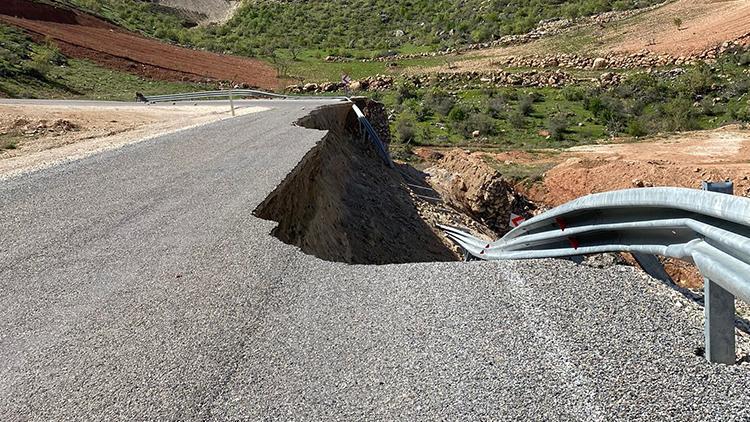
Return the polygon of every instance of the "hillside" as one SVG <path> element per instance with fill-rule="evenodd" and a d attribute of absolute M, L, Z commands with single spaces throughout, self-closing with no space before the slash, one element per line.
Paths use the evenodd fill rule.
<path fill-rule="evenodd" d="M 194 28 L 185 20 L 168 13 L 163 13 L 158 4 L 137 2 L 133 0 L 64 0 L 102 15 L 127 28 L 161 39 L 185 45 L 250 56 L 277 55 L 281 50 L 290 51 L 295 55 L 302 49 L 318 51 L 322 54 L 340 54 L 366 57 L 385 53 L 390 50 L 405 52 L 438 50 L 474 42 L 488 41 L 510 34 L 522 34 L 534 28 L 542 20 L 564 17 L 575 18 L 612 10 L 626 10 L 657 4 L 660 0 L 615 1 L 581 0 L 461 0 L 410 1 L 362 0 L 333 0 L 309 2 L 265 0 L 244 2 L 225 25 Z M 186 10 L 193 2 L 180 2 Z M 173 1 L 160 4 L 165 5 L 177 3 Z"/>
<path fill-rule="evenodd" d="M 455 71 L 464 71 L 495 68 L 508 57 L 536 56 L 547 57 L 561 53 L 591 57 L 610 55 L 631 55 L 646 52 L 652 56 L 691 57 L 709 57 L 716 47 L 728 42 L 747 44 L 750 40 L 750 3 L 744 0 L 713 1 L 709 0 L 676 0 L 658 8 L 603 24 L 596 22 L 584 22 L 566 29 L 557 34 L 532 40 L 526 43 L 506 45 L 467 52 L 455 67 Z M 428 72 L 442 69 L 432 67 Z"/>
<path fill-rule="evenodd" d="M 204 82 L 214 80 L 240 82 L 257 87 L 276 90 L 280 85 L 275 70 L 267 64 L 257 60 L 202 51 L 192 50 L 157 41 L 128 31 L 97 17 L 75 10 L 29 0 L 11 0 L 0 4 L 0 21 L 24 29 L 36 38 L 51 41 L 67 56 L 86 59 L 108 67 L 137 74 L 151 79 L 177 81 Z"/>
<path fill-rule="evenodd" d="M 0 97 L 21 98 L 75 98 L 121 100 L 132 101 L 136 92 L 147 94 L 158 94 L 215 88 L 211 85 L 180 82 L 151 81 L 132 74 L 105 68 L 89 61 L 67 57 L 51 42 L 36 42 L 19 30 L 0 23 Z"/>

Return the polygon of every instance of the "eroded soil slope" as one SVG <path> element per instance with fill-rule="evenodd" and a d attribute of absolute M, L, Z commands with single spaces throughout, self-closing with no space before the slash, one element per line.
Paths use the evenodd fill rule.
<path fill-rule="evenodd" d="M 67 56 L 88 59 L 105 66 L 141 75 L 153 79 L 180 81 L 197 81 L 218 80 L 238 82 L 266 89 L 277 89 L 281 85 L 273 68 L 262 61 L 183 48 L 146 38 L 127 31 L 95 17 L 71 10 L 33 2 L 29 0 L 3 0 L 0 4 L 0 21 L 23 28 L 38 37 L 52 39 Z"/>
<path fill-rule="evenodd" d="M 220 23 L 229 19 L 240 4 L 240 0 L 155 0 L 160 6 L 171 9 L 179 14 L 181 14 L 190 19 L 194 19 L 199 23 Z"/>
<path fill-rule="evenodd" d="M 360 264 L 378 264 L 456 260 L 455 256 L 420 216 L 412 198 L 398 171 L 387 167 L 377 155 L 372 145 L 358 134 L 357 123 L 349 104 L 318 109 L 299 123 L 305 127 L 329 130 L 321 141 L 286 178 L 280 185 L 254 212 L 257 217 L 279 222 L 273 234 L 286 243 L 296 245 L 304 252 L 326 260 Z"/>

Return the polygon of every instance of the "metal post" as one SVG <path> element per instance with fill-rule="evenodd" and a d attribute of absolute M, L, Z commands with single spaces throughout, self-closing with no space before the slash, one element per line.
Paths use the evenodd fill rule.
<path fill-rule="evenodd" d="M 705 356 L 708 361 L 714 363 L 735 364 L 735 298 L 731 293 L 707 278 L 704 278 L 704 301 L 705 323 L 704 331 L 705 339 Z M 702 190 L 733 194 L 733 185 L 732 181 L 722 182 L 704 182 L 702 184 Z"/>
<path fill-rule="evenodd" d="M 235 116 L 235 110 L 233 102 L 233 95 L 232 88 L 230 88 L 229 93 L 229 98 L 231 110 L 232 116 Z"/>

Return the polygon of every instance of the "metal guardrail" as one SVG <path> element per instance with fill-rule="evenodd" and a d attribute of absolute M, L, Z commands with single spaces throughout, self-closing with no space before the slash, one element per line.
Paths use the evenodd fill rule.
<path fill-rule="evenodd" d="M 144 96 L 137 93 L 137 99 L 150 103 L 186 101 L 210 99 L 215 98 L 228 98 L 230 102 L 232 113 L 234 116 L 234 108 L 233 99 L 239 97 L 261 97 L 285 99 L 315 99 L 342 100 L 352 102 L 352 107 L 357 116 L 363 136 L 369 137 L 371 141 L 375 146 L 378 153 L 387 165 L 392 168 L 395 167 L 387 150 L 387 149 L 366 117 L 356 104 L 347 97 L 320 97 L 298 96 L 290 96 L 262 91 L 246 89 L 231 89 L 229 90 L 222 90 L 184 93 L 150 96 Z"/>
<path fill-rule="evenodd" d="M 354 102 L 352 107 L 357 116 L 360 125 L 360 129 L 364 137 L 369 136 L 370 140 L 375 146 L 378 153 L 386 164 L 391 168 L 394 168 L 394 164 L 384 144 L 364 114 Z"/>
<path fill-rule="evenodd" d="M 750 199 L 721 193 L 681 188 L 641 188 L 587 195 L 527 220 L 499 240 L 489 243 L 473 236 L 456 227 L 442 226 L 448 236 L 474 257 L 484 260 L 546 258 L 610 252 L 637 252 L 675 258 L 694 262 L 705 278 L 706 357 L 710 362 L 735 363 L 734 312 L 734 296 L 750 303 Z"/>
<path fill-rule="evenodd" d="M 343 96 L 316 96 L 288 95 L 272 93 L 264 91 L 247 89 L 233 89 L 229 90 L 223 90 L 184 93 L 148 96 L 136 96 L 142 101 L 151 103 L 166 102 L 170 102 L 226 98 L 232 99 L 233 98 L 252 97 L 303 100 L 319 100 L 323 99 L 328 100 L 348 100 L 348 98 Z"/>
<path fill-rule="evenodd" d="M 244 89 L 233 89 L 231 90 L 224 90 L 208 91 L 185 93 L 172 94 L 149 96 L 143 96 L 146 102 L 154 103 L 159 102 L 190 101 L 191 100 L 217 98 L 248 97 L 289 98 L 285 95 L 271 93 L 263 91 Z"/>

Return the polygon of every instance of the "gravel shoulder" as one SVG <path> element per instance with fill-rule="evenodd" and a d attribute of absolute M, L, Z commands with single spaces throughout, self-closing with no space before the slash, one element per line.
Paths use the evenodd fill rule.
<path fill-rule="evenodd" d="M 95 153 L 177 131 L 222 120 L 232 117 L 228 105 L 215 103 L 207 104 L 188 103 L 181 105 L 146 105 L 131 103 L 123 103 L 44 101 L 8 101 L 0 103 L 0 137 L 13 139 L 15 148 L 11 149 L 0 149 L 0 180 L 22 173 L 81 158 Z M 242 115 L 264 111 L 269 108 L 246 103 L 237 108 L 236 115 Z"/>

